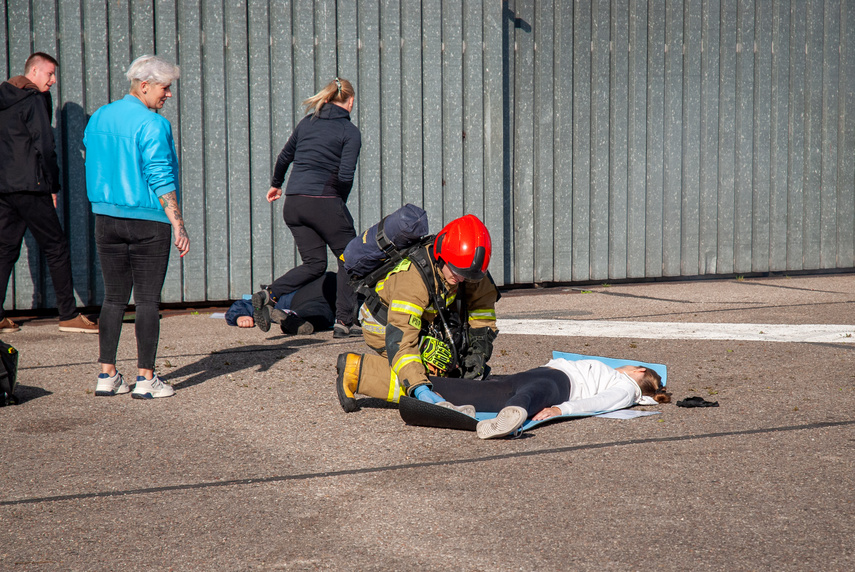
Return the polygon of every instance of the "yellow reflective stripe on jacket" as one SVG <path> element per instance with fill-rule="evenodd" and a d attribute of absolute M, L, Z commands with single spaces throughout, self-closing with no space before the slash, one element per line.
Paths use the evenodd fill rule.
<path fill-rule="evenodd" d="M 400 300 L 393 300 L 389 306 L 389 311 L 393 311 L 412 315 L 420 318 L 424 311 L 424 309 L 414 304 Z"/>
<path fill-rule="evenodd" d="M 475 309 L 469 311 L 469 320 L 496 320 L 496 314 L 495 309 L 491 309 Z"/>
<path fill-rule="evenodd" d="M 396 265 L 383 279 L 379 280 L 375 286 L 375 290 L 378 294 L 383 290 L 386 280 L 391 276 L 396 273 L 406 270 L 410 267 L 411 263 L 409 259 L 404 259 Z"/>
<path fill-rule="evenodd" d="M 421 363 L 421 356 L 418 354 L 403 354 L 393 366 L 393 371 L 396 375 L 400 373 L 401 369 L 410 363 L 417 362 Z"/>

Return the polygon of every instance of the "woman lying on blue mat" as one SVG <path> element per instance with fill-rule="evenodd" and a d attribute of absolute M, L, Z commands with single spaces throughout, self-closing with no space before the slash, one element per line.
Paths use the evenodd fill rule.
<path fill-rule="evenodd" d="M 483 439 L 503 437 L 514 432 L 530 417 L 537 421 L 560 415 L 596 414 L 629 407 L 639 404 L 670 403 L 670 395 L 662 388 L 660 376 L 653 369 L 632 365 L 623 366 L 615 369 L 597 360 L 579 360 L 553 359 L 544 366 L 496 380 L 481 381 L 432 377 L 432 391 L 442 396 L 442 399 L 458 406 L 474 406 L 475 411 L 500 411 L 495 418 L 479 421 L 476 434 Z"/>

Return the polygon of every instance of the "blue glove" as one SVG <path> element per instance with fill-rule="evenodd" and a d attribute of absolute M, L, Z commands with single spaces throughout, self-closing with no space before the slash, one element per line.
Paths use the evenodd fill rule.
<path fill-rule="evenodd" d="M 413 396 L 419 400 L 429 403 L 436 404 L 444 401 L 444 399 L 430 389 L 428 385 L 423 384 L 416 387 L 413 392 Z"/>

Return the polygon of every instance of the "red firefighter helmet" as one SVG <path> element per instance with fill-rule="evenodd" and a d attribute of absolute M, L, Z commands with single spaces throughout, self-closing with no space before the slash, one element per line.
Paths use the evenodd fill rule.
<path fill-rule="evenodd" d="M 448 265 L 454 273 L 470 281 L 478 281 L 485 276 L 491 258 L 491 237 L 486 227 L 475 215 L 469 214 L 449 222 L 436 236 L 434 244 L 434 254 L 437 259 Z"/>

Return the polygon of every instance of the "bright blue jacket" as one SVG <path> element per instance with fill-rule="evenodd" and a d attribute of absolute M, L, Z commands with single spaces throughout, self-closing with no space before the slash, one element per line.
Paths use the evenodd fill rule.
<path fill-rule="evenodd" d="M 122 99 L 101 107 L 91 117 L 85 130 L 83 141 L 86 148 L 85 171 L 88 197 L 94 213 L 121 218 L 139 219 L 170 223 L 158 197 L 173 191 L 179 192 L 178 165 L 170 123 L 167 119 L 147 108 L 138 98 L 129 94 Z"/>

